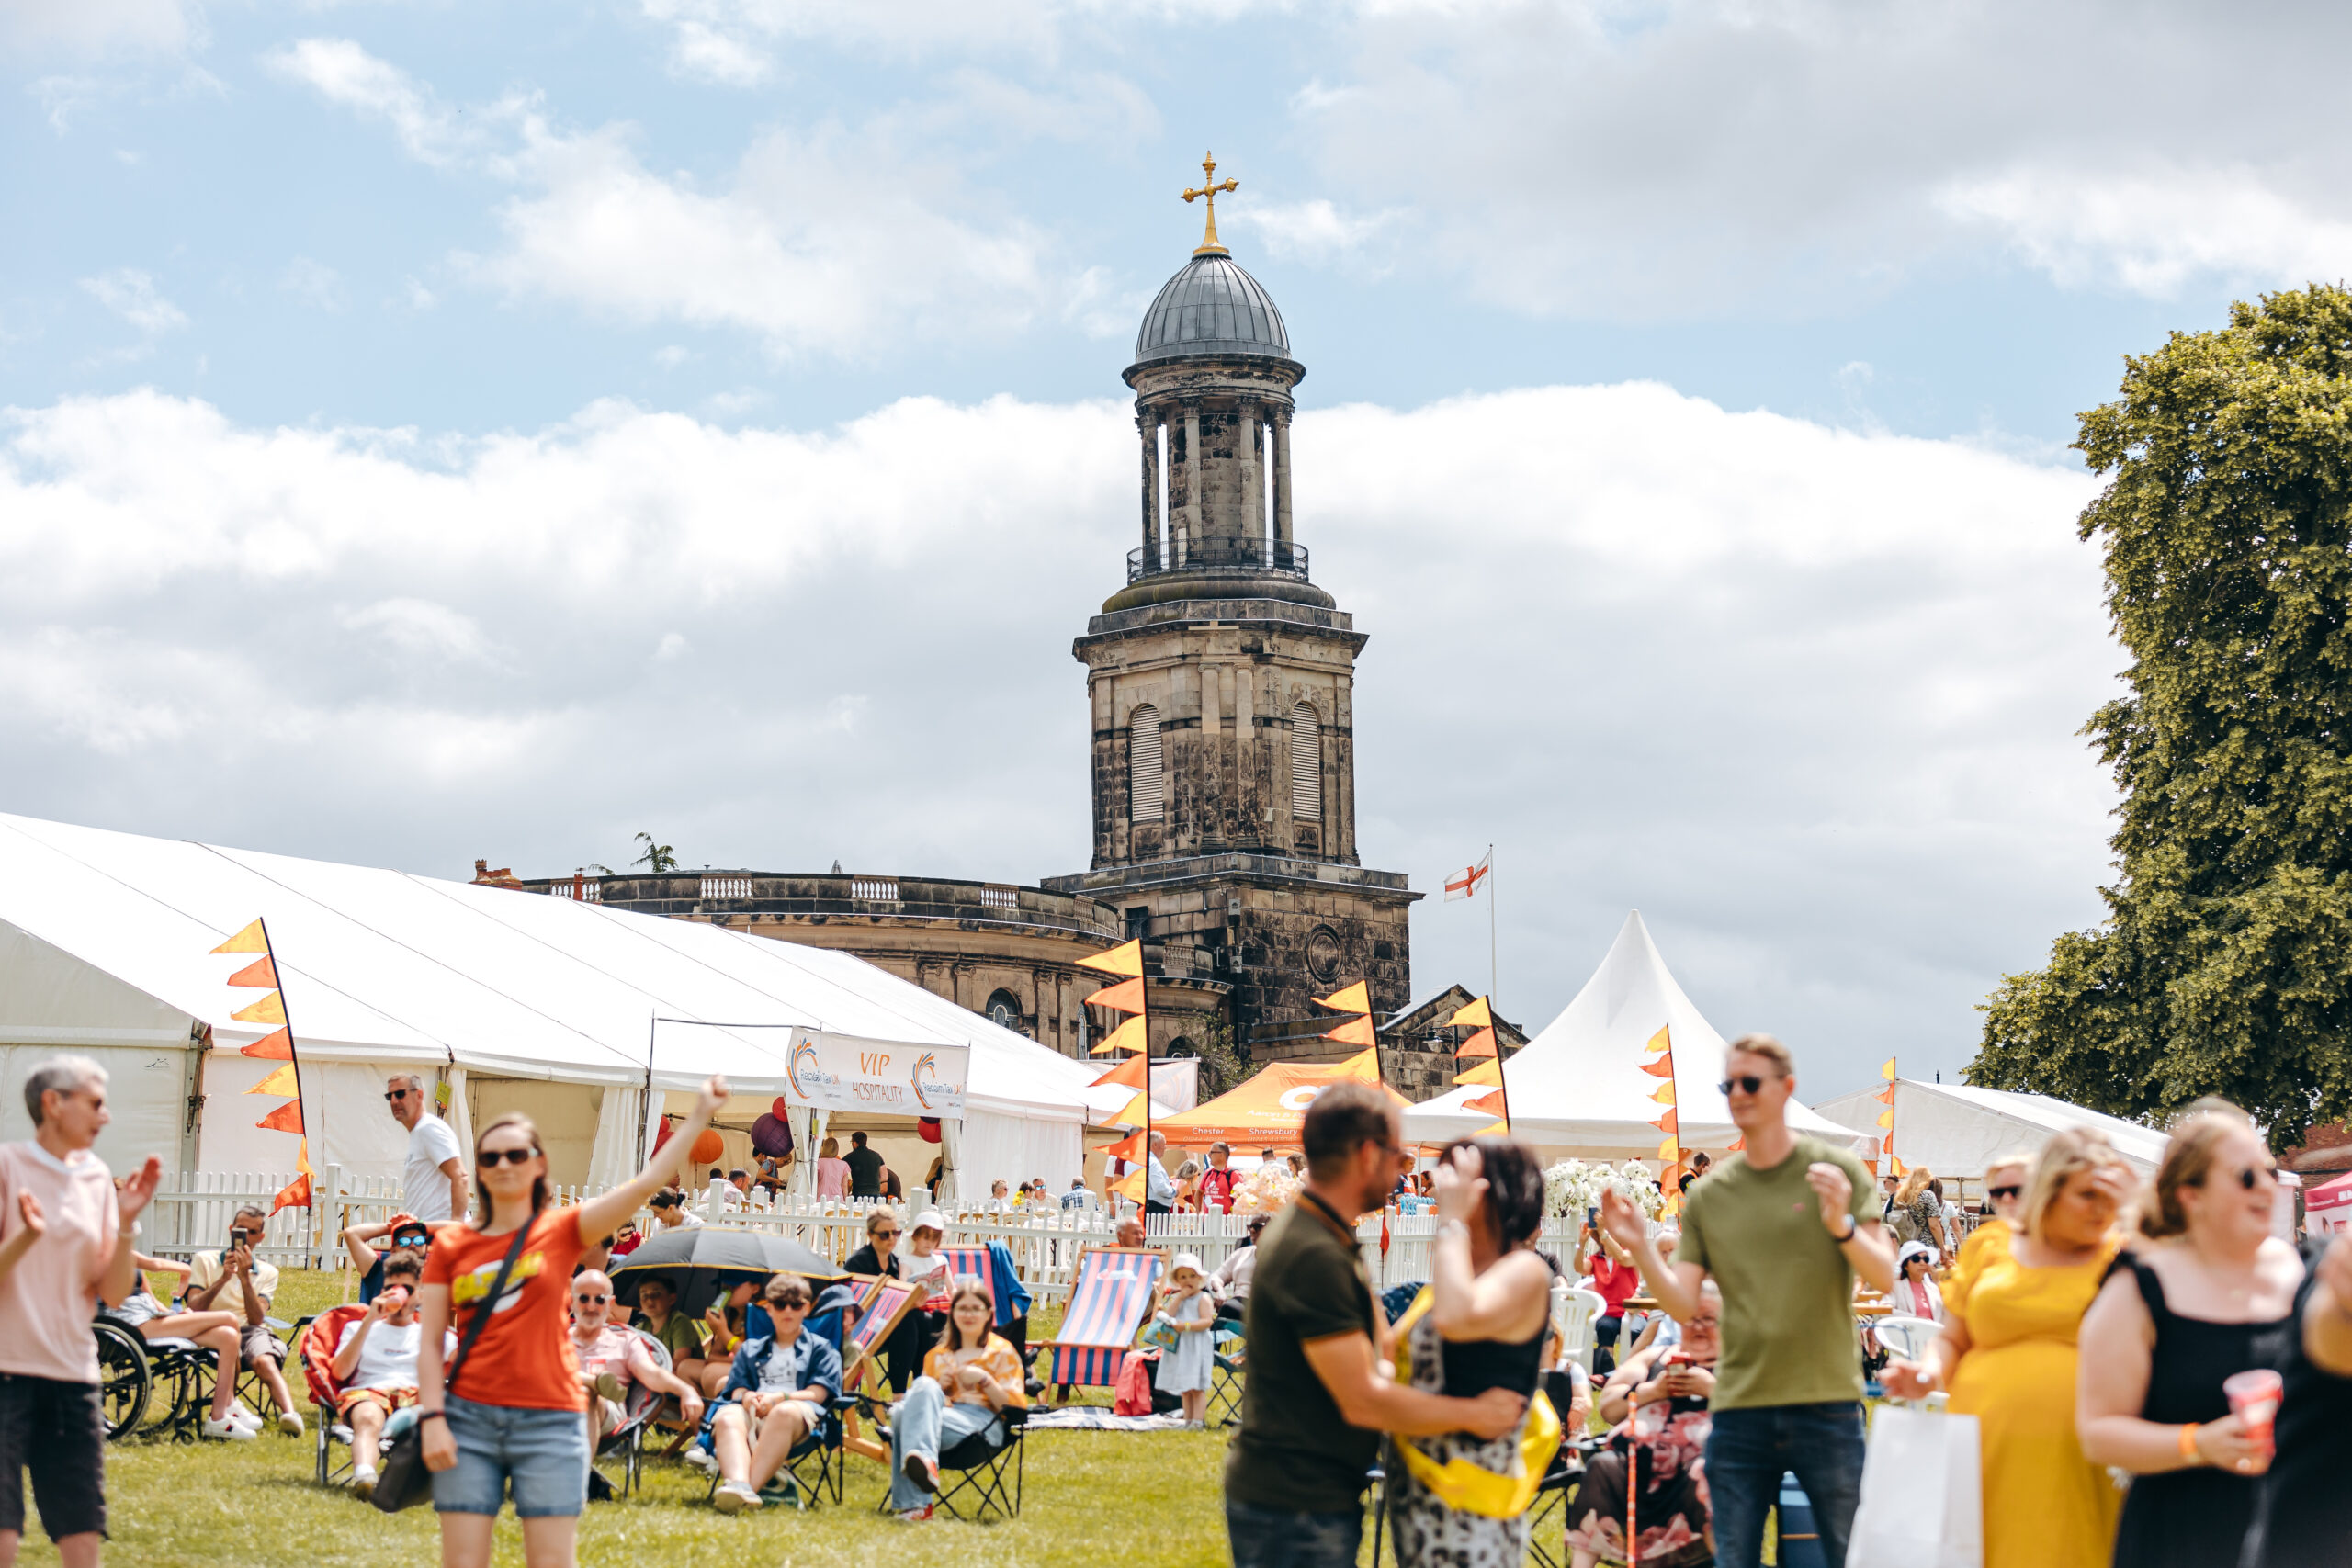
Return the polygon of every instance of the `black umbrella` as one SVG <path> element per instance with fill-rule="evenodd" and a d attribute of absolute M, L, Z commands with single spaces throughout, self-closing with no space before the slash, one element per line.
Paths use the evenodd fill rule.
<path fill-rule="evenodd" d="M 699 1317 L 718 1296 L 740 1283 L 762 1284 L 776 1272 L 798 1274 L 816 1283 L 847 1277 L 844 1270 L 797 1241 L 764 1232 L 736 1228 L 694 1227 L 665 1230 L 649 1237 L 637 1249 L 608 1267 L 618 1301 L 634 1307 L 638 1287 L 650 1277 L 667 1280 L 678 1293 L 678 1312 Z"/>

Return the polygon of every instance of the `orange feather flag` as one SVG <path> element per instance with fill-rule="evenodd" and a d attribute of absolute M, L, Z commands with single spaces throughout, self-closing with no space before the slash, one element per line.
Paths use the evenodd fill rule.
<path fill-rule="evenodd" d="M 1679 1133 L 1678 1114 L 1675 1110 L 1669 1109 L 1663 1117 L 1654 1120 L 1651 1124 L 1655 1127 L 1669 1134 Z"/>
<path fill-rule="evenodd" d="M 1336 1010 L 1368 1014 L 1372 1010 L 1366 981 L 1359 981 L 1329 996 L 1313 998 L 1317 1005 Z"/>
<path fill-rule="evenodd" d="M 1464 1107 L 1465 1111 L 1499 1114 L 1505 1110 L 1504 1096 L 1499 1089 L 1494 1091 L 1464 1102 Z"/>
<path fill-rule="evenodd" d="M 1139 1130 L 1125 1137 L 1105 1145 L 1102 1151 L 1106 1156 L 1126 1162 L 1139 1162 L 1144 1156 L 1148 1138 L 1143 1131 Z"/>
<path fill-rule="evenodd" d="M 1092 994 L 1085 998 L 1088 1005 L 1100 1006 L 1132 1014 L 1141 1014 L 1145 1009 L 1145 987 L 1143 979 L 1139 976 Z"/>
<path fill-rule="evenodd" d="M 294 1065 L 290 1060 L 267 1075 L 260 1081 L 243 1092 L 249 1094 L 262 1094 L 290 1097 L 299 1096 L 299 1084 Z"/>
<path fill-rule="evenodd" d="M 298 1100 L 290 1100 L 270 1112 L 254 1124 L 257 1128 L 300 1134 L 305 1131 L 301 1112 L 301 1102 Z"/>
<path fill-rule="evenodd" d="M 226 984 L 234 987 L 271 989 L 277 988 L 278 985 L 272 957 L 266 955 L 230 976 Z"/>
<path fill-rule="evenodd" d="M 1445 1027 L 1485 1028 L 1491 1027 L 1493 1022 L 1488 998 L 1481 997 L 1455 1011 L 1447 1021 Z"/>
<path fill-rule="evenodd" d="M 239 1054 L 246 1057 L 290 1062 L 295 1058 L 290 1030 L 282 1028 L 241 1049 Z"/>
<path fill-rule="evenodd" d="M 1091 1087 L 1118 1086 L 1140 1091 L 1148 1086 L 1148 1059 L 1140 1054 L 1128 1057 L 1096 1079 Z M 1136 1020 L 1124 1025 L 1110 1038 L 1115 1040 L 1118 1033 L 1137 1026 L 1142 1021 Z M 1098 1052 L 1109 1047 L 1096 1046 Z"/>
<path fill-rule="evenodd" d="M 1457 1051 L 1457 1057 L 1498 1057 L 1495 1030 L 1489 1027 L 1481 1030 L 1463 1044 Z"/>
<path fill-rule="evenodd" d="M 288 1021 L 283 1004 L 281 992 L 274 990 L 262 998 L 245 1008 L 233 1012 L 231 1016 L 233 1021 L 285 1026 Z"/>
<path fill-rule="evenodd" d="M 1129 977 L 1140 977 L 1143 973 L 1142 942 L 1137 939 L 1090 957 L 1078 960 L 1077 966 L 1102 973 Z"/>
<path fill-rule="evenodd" d="M 1324 1032 L 1323 1038 L 1363 1048 L 1373 1048 L 1376 1043 L 1374 1027 L 1369 1016 L 1360 1016 L 1346 1021 L 1334 1029 Z"/>
<path fill-rule="evenodd" d="M 274 1198 L 271 1213 L 288 1207 L 308 1208 L 311 1206 L 311 1178 L 314 1173 L 307 1156 L 307 1137 L 298 1144 L 297 1166 L 298 1175 L 295 1180 L 278 1191 Z"/>
<path fill-rule="evenodd" d="M 1654 1077 L 1671 1079 L 1675 1070 L 1670 1058 L 1661 1057 L 1655 1060 L 1639 1064 L 1640 1070 Z"/>
<path fill-rule="evenodd" d="M 1453 1081 L 1455 1087 L 1468 1085 L 1487 1085 L 1499 1087 L 1502 1081 L 1499 1062 L 1497 1058 L 1488 1057 L 1478 1061 L 1469 1068 L 1456 1074 Z"/>
<path fill-rule="evenodd" d="M 1347 1059 L 1332 1069 L 1333 1079 L 1348 1078 L 1376 1083 L 1382 1081 L 1376 1048 L 1371 1048 Z"/>
<path fill-rule="evenodd" d="M 1090 1048 L 1089 1055 L 1100 1055 L 1124 1051 L 1143 1054 L 1146 1043 L 1146 1019 L 1139 1013 L 1123 1023 Z M 1134 1059 L 1142 1060 L 1143 1056 L 1139 1055 Z M 1141 981 L 1133 982 L 1140 987 Z M 1139 1083 L 1131 1087 L 1142 1087 Z"/>
<path fill-rule="evenodd" d="M 269 950 L 264 933 L 262 921 L 256 919 L 234 936 L 210 951 L 214 953 L 266 953 Z"/>

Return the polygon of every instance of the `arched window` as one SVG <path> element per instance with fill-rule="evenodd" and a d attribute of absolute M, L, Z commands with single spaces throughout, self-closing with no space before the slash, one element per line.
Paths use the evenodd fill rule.
<path fill-rule="evenodd" d="M 1021 1026 L 1022 1010 L 1019 999 L 1007 990 L 998 989 L 989 997 L 984 1009 L 986 1015 L 1001 1027 L 1018 1032 Z"/>
<path fill-rule="evenodd" d="M 1313 705 L 1303 700 L 1295 705 L 1292 721 L 1291 755 L 1293 817 L 1300 820 L 1319 821 L 1322 812 L 1322 768 L 1318 716 Z"/>
<path fill-rule="evenodd" d="M 1157 823 L 1162 820 L 1164 794 L 1160 722 L 1155 706 L 1142 704 L 1131 711 L 1128 761 L 1130 820 L 1138 823 Z"/>

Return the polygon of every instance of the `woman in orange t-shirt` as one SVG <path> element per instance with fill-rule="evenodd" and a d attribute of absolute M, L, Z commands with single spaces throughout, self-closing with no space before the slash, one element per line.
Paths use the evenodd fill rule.
<path fill-rule="evenodd" d="M 526 1568 L 572 1568 L 590 1461 L 582 1383 L 566 1316 L 572 1269 L 589 1241 L 610 1234 L 671 1178 L 729 1092 L 723 1078 L 707 1080 L 692 1114 L 632 1181 L 574 1206 L 549 1208 L 546 1155 L 537 1130 L 529 1118 L 514 1113 L 491 1122 L 475 1139 L 476 1184 L 487 1218 L 443 1227 L 435 1236 L 419 1296 L 422 1328 L 418 1361 L 423 1459 L 433 1474 L 434 1498 L 441 1527 L 443 1568 L 488 1568 L 493 1524 L 510 1488 L 522 1526 Z M 457 1316 L 460 1340 L 474 1314 L 492 1312 L 458 1373 L 463 1394 L 444 1387 L 443 1334 Z M 518 1228 L 529 1229 L 499 1303 L 486 1301 Z"/>

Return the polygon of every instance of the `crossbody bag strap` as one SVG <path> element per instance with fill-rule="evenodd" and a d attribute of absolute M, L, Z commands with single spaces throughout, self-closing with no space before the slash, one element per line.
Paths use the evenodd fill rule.
<path fill-rule="evenodd" d="M 535 1215 L 517 1228 L 515 1238 L 510 1245 L 488 1294 L 465 1330 L 455 1356 L 446 1371 L 444 1380 L 445 1396 L 454 1393 L 455 1382 L 470 1351 L 492 1316 L 538 1215 Z"/>

